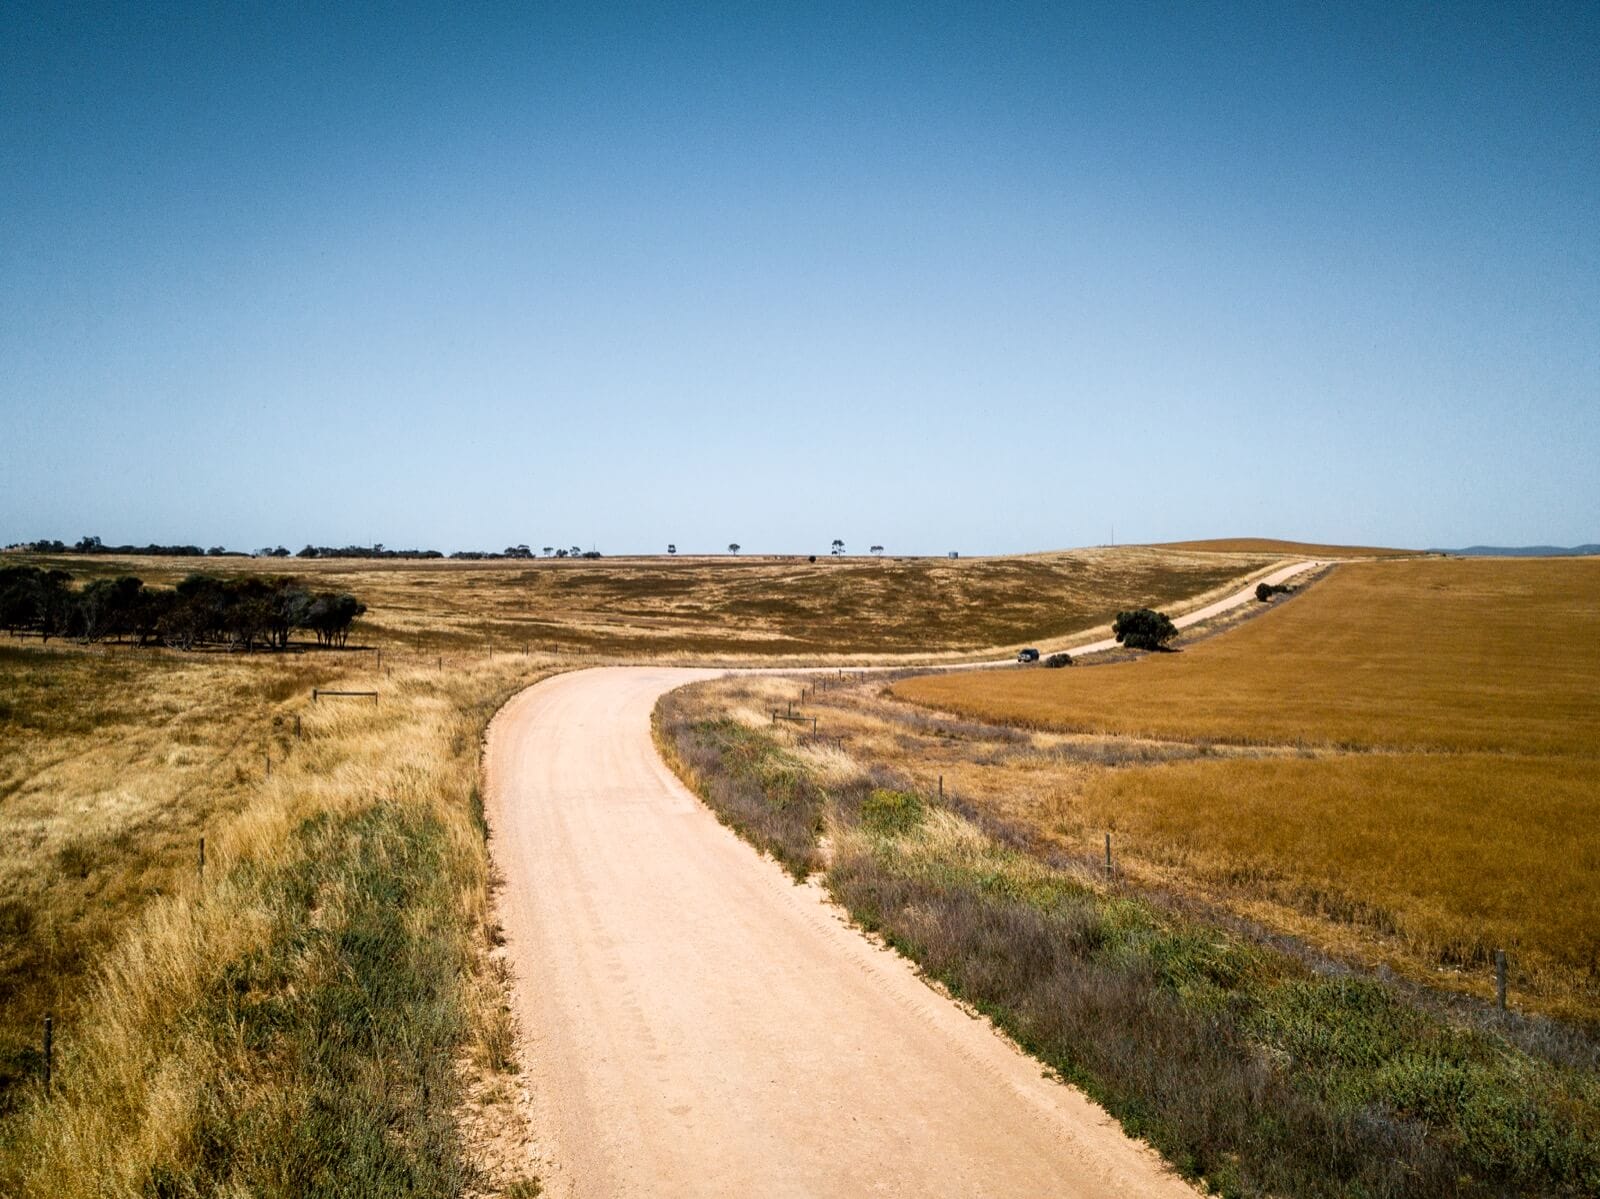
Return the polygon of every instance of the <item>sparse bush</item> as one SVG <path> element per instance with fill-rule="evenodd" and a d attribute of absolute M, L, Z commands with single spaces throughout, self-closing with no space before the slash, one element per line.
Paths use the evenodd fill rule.
<path fill-rule="evenodd" d="M 860 806 L 861 823 L 881 834 L 895 836 L 909 832 L 920 824 L 926 813 L 926 806 L 918 795 L 911 791 L 874 788 Z"/>
<path fill-rule="evenodd" d="M 1050 668 L 1061 668 L 1073 665 L 1073 660 L 1070 654 L 1065 652 L 1057 652 L 1049 655 L 1044 659 L 1043 666 Z"/>
<path fill-rule="evenodd" d="M 1178 635 L 1178 629 L 1165 614 L 1147 608 L 1122 611 L 1118 613 L 1113 628 L 1115 640 L 1129 648 L 1157 652 Z"/>
<path fill-rule="evenodd" d="M 81 879 L 86 878 L 95 865 L 97 856 L 90 845 L 81 839 L 74 839 L 63 845 L 57 852 L 57 861 L 62 873 L 70 877 Z"/>
<path fill-rule="evenodd" d="M 27 904 L 17 900 L 0 900 L 0 937 L 19 942 L 32 932 L 35 922 L 34 910 Z"/>
<path fill-rule="evenodd" d="M 1287 593 L 1293 590 L 1290 586 L 1281 584 L 1275 585 L 1262 582 L 1257 585 L 1255 592 L 1256 599 L 1260 602 L 1269 602 L 1274 595 Z"/>

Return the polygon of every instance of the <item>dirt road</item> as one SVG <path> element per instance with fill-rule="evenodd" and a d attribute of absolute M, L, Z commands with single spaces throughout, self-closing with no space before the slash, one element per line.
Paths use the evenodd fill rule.
<path fill-rule="evenodd" d="M 516 696 L 492 722 L 486 755 L 493 856 L 506 881 L 499 903 L 511 958 L 546 1192 L 559 1196 L 1191 1196 L 1195 1193 L 1077 1091 L 1053 1081 L 989 1026 L 924 985 L 905 961 L 850 929 L 816 886 L 799 886 L 720 825 L 662 764 L 651 740 L 648 718 L 661 693 L 720 671 L 673 668 L 605 668 L 556 676 Z"/>
<path fill-rule="evenodd" d="M 1279 569 L 1219 600 L 1174 619 L 1173 624 L 1181 630 L 1214 618 L 1234 609 L 1255 602 L 1255 589 L 1260 582 L 1273 586 L 1281 585 L 1311 570 L 1331 564 L 1326 561 L 1302 561 Z M 1074 658 L 1119 648 L 1114 638 L 1107 638 L 1080 645 L 1069 646 Z"/>

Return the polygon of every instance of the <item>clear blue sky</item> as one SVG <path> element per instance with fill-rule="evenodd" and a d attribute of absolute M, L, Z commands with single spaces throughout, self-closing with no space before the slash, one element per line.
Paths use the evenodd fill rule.
<path fill-rule="evenodd" d="M 1410 545 L 1600 541 L 1600 5 L 711 5 L 6 6 L 0 12 L 0 542 L 44 535 L 231 545 L 373 542 L 449 549 L 580 543 L 607 550 L 825 550 L 832 537 L 908 552 L 1004 552 L 1140 539 L 1255 534 Z"/>

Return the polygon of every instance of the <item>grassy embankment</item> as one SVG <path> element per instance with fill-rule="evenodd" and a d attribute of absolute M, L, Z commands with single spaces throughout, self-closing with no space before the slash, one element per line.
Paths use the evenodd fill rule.
<path fill-rule="evenodd" d="M 153 584 L 171 585 L 192 571 L 297 574 L 315 588 L 353 592 L 369 606 L 357 636 L 366 643 L 421 652 L 523 646 L 623 658 L 741 661 L 875 659 L 894 654 L 920 659 L 1060 640 L 1102 624 L 1121 606 L 1171 606 L 1227 588 L 1281 560 L 1275 553 L 1216 554 L 1120 547 L 1002 558 L 936 559 L 668 558 L 475 562 L 120 558 L 112 557 L 7 555 L 7 560 L 58 567 L 84 578 L 131 573 Z"/>
<path fill-rule="evenodd" d="M 773 679 L 722 681 L 675 691 L 656 710 L 656 734 L 668 758 L 722 818 L 799 876 L 820 869 L 827 888 L 865 926 L 880 933 L 958 996 L 984 1011 L 1028 1050 L 1102 1102 L 1130 1132 L 1148 1139 L 1178 1168 L 1232 1196 L 1472 1196 L 1506 1192 L 1588 1195 L 1600 1186 L 1600 1076 L 1582 1043 L 1557 1040 L 1541 1047 L 1515 1026 L 1447 1019 L 1380 981 L 1329 967 L 1067 863 L 1049 861 L 1026 848 L 1026 837 L 874 760 L 848 733 L 844 743 L 793 735 L 762 723 L 766 710 L 800 694 L 803 683 Z M 955 742 L 971 727 L 923 718 L 921 730 Z M 825 735 L 842 732 L 844 710 L 824 707 Z"/>
<path fill-rule="evenodd" d="M 1000 802 L 1006 818 L 1063 847 L 1086 853 L 1110 829 L 1126 862 L 1149 881 L 1191 891 L 1350 956 L 1386 963 L 1430 983 L 1489 995 L 1493 949 L 1511 952 L 1513 998 L 1523 1009 L 1600 1020 L 1600 561 L 1428 561 L 1346 565 L 1279 610 L 1177 654 L 1090 669 L 917 678 L 892 688 L 899 698 L 1003 726 L 1166 745 L 1159 762 L 1096 770 L 1033 762 Z M 962 784 L 980 795 L 1008 790 L 1003 780 L 969 775 Z"/>
<path fill-rule="evenodd" d="M 510 1094 L 495 1074 L 511 1068 L 511 1030 L 489 941 L 488 868 L 475 779 L 480 729 L 506 695 L 549 669 L 519 656 L 396 667 L 382 676 L 333 654 L 256 657 L 65 649 L 0 649 L 0 833 L 9 849 L 0 867 L 0 1064 L 0 1192 L 9 1195 L 453 1195 L 516 1181 L 478 1171 L 457 1127 L 459 1108 Z M 45 1011 L 56 1014 L 54 1094 L 43 1092 L 38 1035 Z M 378 687 L 382 699 L 309 702 L 311 686 Z M 207 838 L 204 875 L 198 865 L 199 837 Z"/>

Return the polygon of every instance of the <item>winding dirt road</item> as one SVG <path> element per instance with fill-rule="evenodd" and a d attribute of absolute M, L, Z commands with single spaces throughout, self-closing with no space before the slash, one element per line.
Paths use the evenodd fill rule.
<path fill-rule="evenodd" d="M 663 765 L 650 738 L 649 715 L 663 692 L 722 671 L 675 668 L 602 668 L 555 676 L 514 697 L 491 724 L 486 755 L 493 856 L 505 880 L 498 911 L 506 931 L 546 1192 L 558 1196 L 1193 1196 L 1194 1192 L 1076 1090 L 1056 1082 L 994 1030 L 924 984 L 907 962 L 853 931 L 815 885 L 799 886 L 726 829 Z M 1192 624 L 1251 598 L 1254 587 L 1181 621 Z M 1269 577 L 1278 582 L 1314 565 L 1307 563 Z"/>

